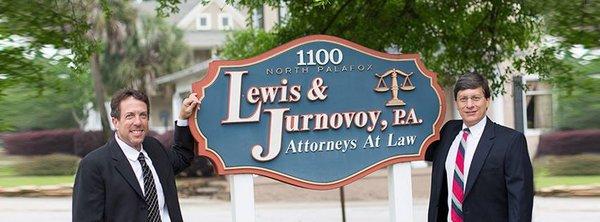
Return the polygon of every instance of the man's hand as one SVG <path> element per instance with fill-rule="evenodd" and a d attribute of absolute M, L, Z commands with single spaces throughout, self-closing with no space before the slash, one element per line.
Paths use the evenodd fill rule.
<path fill-rule="evenodd" d="M 180 119 L 184 120 L 189 118 L 193 113 L 194 112 L 197 105 L 199 105 L 200 101 L 198 99 L 196 95 L 196 93 L 191 93 L 185 100 L 184 98 L 181 108 L 179 118 Z"/>

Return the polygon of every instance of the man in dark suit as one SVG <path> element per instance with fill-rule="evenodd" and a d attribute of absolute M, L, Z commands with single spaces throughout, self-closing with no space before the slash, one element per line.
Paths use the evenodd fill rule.
<path fill-rule="evenodd" d="M 184 100 L 174 134 L 174 146 L 170 149 L 166 149 L 155 139 L 151 137 L 145 137 L 148 131 L 149 109 L 149 100 L 145 94 L 136 90 L 122 90 L 115 94 L 111 101 L 111 112 L 112 122 L 116 129 L 115 136 L 104 145 L 85 156 L 81 161 L 77 173 L 73 190 L 73 221 L 125 221 L 129 222 L 156 221 L 182 221 L 175 183 L 175 175 L 189 165 L 194 156 L 193 149 L 193 138 L 187 125 L 187 118 L 191 116 L 196 107 L 198 100 L 194 93 Z"/>
<path fill-rule="evenodd" d="M 498 221 L 506 222 L 531 221 L 533 202 L 533 181 L 532 168 L 527 148 L 526 140 L 523 134 L 512 129 L 496 124 L 485 116 L 490 103 L 490 90 L 486 79 L 479 74 L 471 73 L 463 75 L 458 79 L 454 89 L 455 103 L 462 120 L 451 120 L 442 127 L 441 138 L 428 148 L 425 159 L 433 162 L 430 199 L 428 214 L 428 221 L 432 222 L 441 221 L 491 222 Z"/>

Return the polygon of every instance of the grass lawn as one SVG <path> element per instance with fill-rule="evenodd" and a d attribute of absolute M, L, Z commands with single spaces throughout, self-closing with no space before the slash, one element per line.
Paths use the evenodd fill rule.
<path fill-rule="evenodd" d="M 35 186 L 44 185 L 50 185 L 69 184 L 73 184 L 74 180 L 74 175 L 67 175 L 65 176 L 0 176 L 0 187 L 12 187 L 30 185 L 37 185 Z"/>
<path fill-rule="evenodd" d="M 14 168 L 10 166 L 0 166 L 0 178 L 2 178 L 6 176 L 10 176 L 15 175 Z"/>
<path fill-rule="evenodd" d="M 31 185 L 48 185 L 69 184 L 73 184 L 74 180 L 74 175 L 52 176 L 19 176 L 15 171 L 13 165 L 17 162 L 22 161 L 26 159 L 26 157 L 17 156 L 13 156 L 7 155 L 0 151 L 0 187 L 11 187 Z"/>
<path fill-rule="evenodd" d="M 534 180 L 536 189 L 553 186 L 562 185 L 600 185 L 600 175 L 595 175 L 591 176 L 536 176 Z"/>

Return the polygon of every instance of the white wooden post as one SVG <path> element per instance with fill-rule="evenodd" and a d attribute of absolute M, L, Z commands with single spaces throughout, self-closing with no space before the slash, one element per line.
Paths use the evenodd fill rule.
<path fill-rule="evenodd" d="M 236 175 L 230 175 L 229 178 L 230 194 L 231 198 L 232 222 L 255 222 L 255 217 L 254 198 L 253 175 L 251 174 L 240 174 Z"/>
<path fill-rule="evenodd" d="M 413 203 L 412 192 L 411 169 L 411 165 L 410 161 L 405 163 L 399 163 L 388 167 L 388 184 L 390 215 L 390 222 L 397 222 L 404 221 L 413 222 Z"/>

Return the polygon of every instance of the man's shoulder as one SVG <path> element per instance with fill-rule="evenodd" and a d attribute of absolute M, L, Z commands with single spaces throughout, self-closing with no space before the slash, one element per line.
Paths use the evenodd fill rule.
<path fill-rule="evenodd" d="M 493 125 L 495 129 L 496 135 L 503 136 L 510 138 L 520 137 L 524 137 L 524 134 L 516 130 L 502 125 L 494 122 L 492 122 Z"/>
<path fill-rule="evenodd" d="M 157 147 L 161 147 L 163 146 L 161 142 L 156 138 L 151 136 L 146 136 L 143 142 L 144 146 L 144 147 L 149 146 Z"/>
<path fill-rule="evenodd" d="M 527 138 L 523 133 L 511 128 L 496 123 L 492 123 L 494 124 L 495 139 L 495 143 L 504 145 L 506 145 L 502 147 L 507 147 L 507 153 L 514 153 L 515 155 L 524 153 L 528 154 L 527 143 Z"/>
<path fill-rule="evenodd" d="M 462 120 L 449 120 L 445 125 L 451 126 L 462 125 Z"/>
<path fill-rule="evenodd" d="M 106 162 L 107 157 L 111 156 L 110 155 L 109 147 L 109 143 L 107 143 L 102 146 L 92 151 L 82 158 L 81 162 L 82 164 L 86 163 L 88 164 L 95 163 L 99 163 Z"/>
<path fill-rule="evenodd" d="M 444 129 L 441 131 L 445 131 L 445 130 L 457 128 L 458 128 L 459 130 L 462 125 L 462 120 L 448 120 L 444 125 L 442 129 Z"/>

